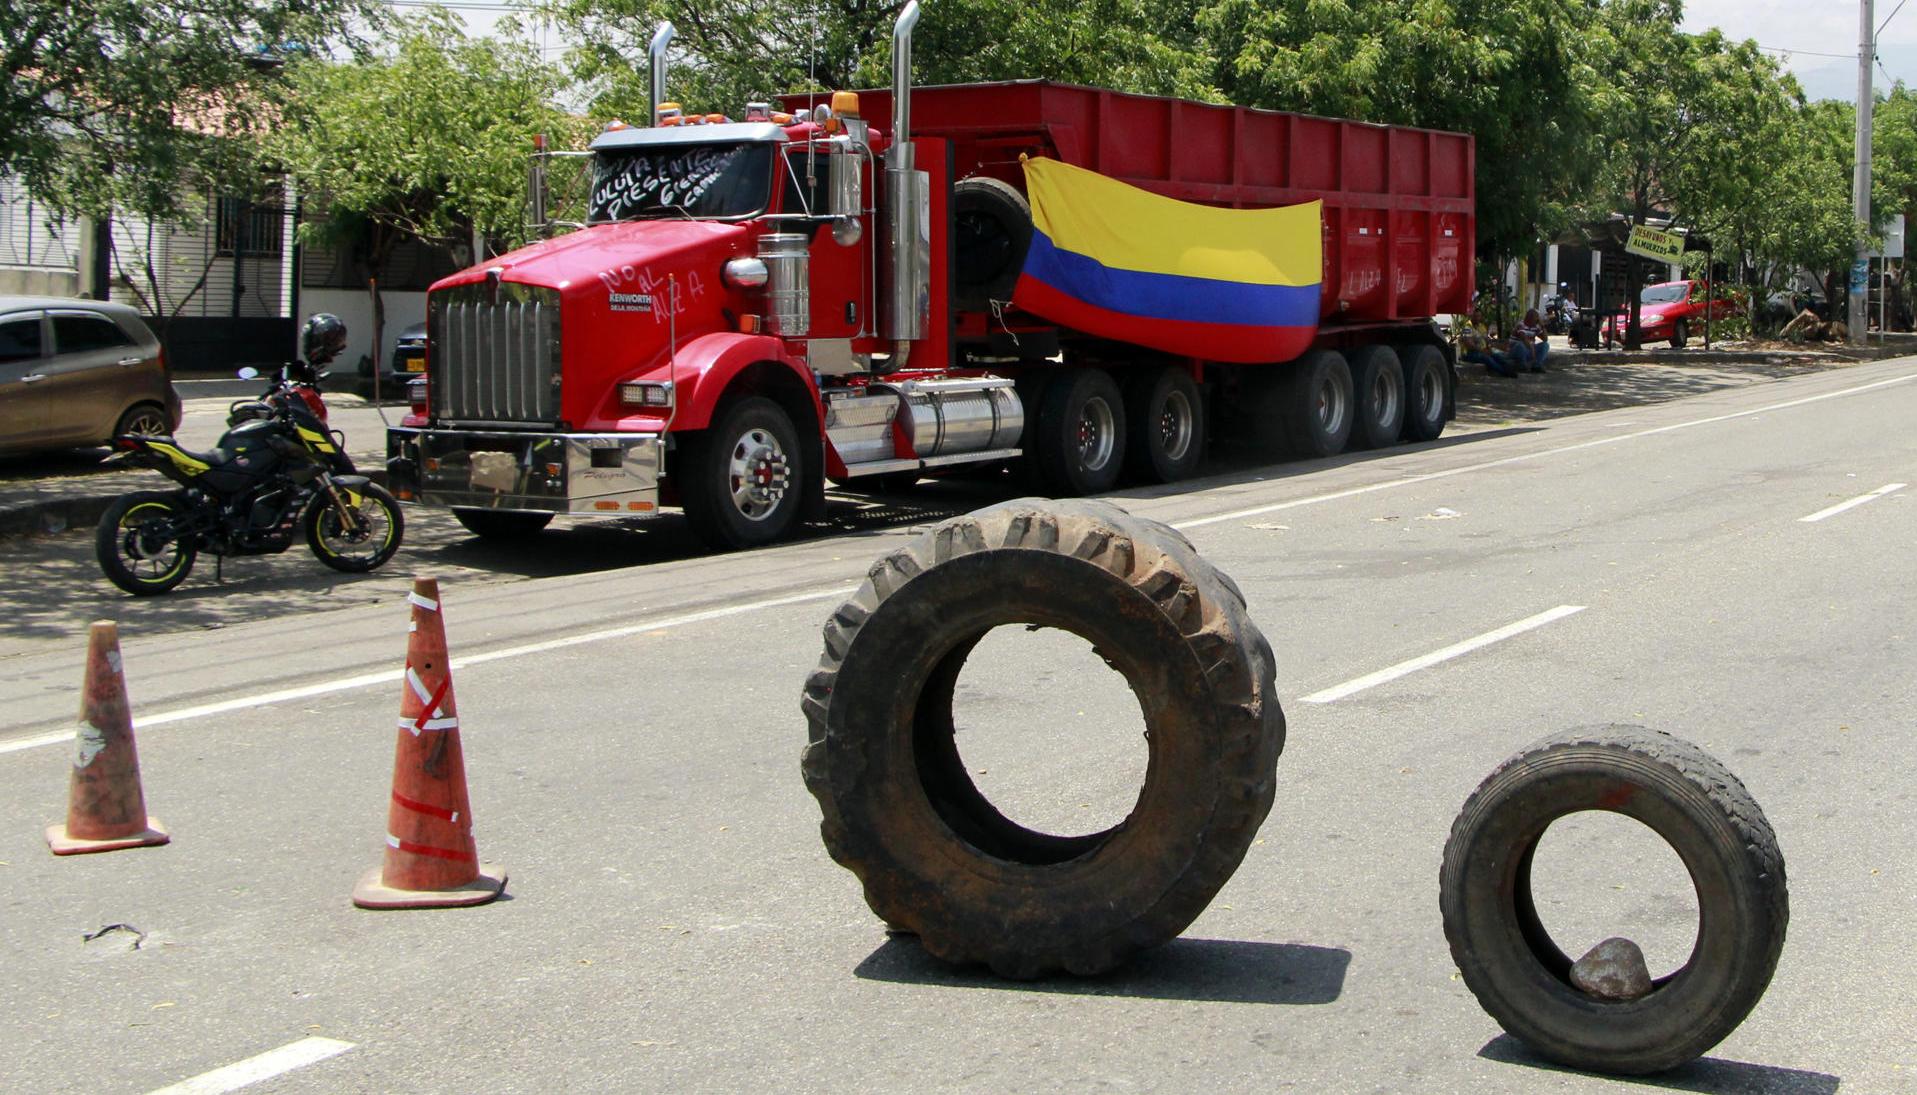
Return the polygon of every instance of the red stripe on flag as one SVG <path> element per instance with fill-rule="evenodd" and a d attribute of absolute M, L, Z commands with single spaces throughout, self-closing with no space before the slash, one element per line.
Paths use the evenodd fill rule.
<path fill-rule="evenodd" d="M 1028 275 L 1021 275 L 1014 290 L 1015 303 L 1020 307 L 1055 322 L 1092 334 L 1204 360 L 1249 363 L 1272 363 L 1290 361 L 1308 350 L 1316 334 L 1315 328 L 1170 320 L 1125 314 L 1086 303 Z"/>

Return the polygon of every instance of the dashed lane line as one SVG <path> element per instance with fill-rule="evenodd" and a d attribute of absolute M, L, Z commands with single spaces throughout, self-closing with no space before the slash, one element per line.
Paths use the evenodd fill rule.
<path fill-rule="evenodd" d="M 1583 611 L 1585 606 L 1562 605 L 1555 608 L 1426 654 L 1302 697 L 1301 702 L 1316 704 L 1330 703 L 1497 643 Z"/>
<path fill-rule="evenodd" d="M 1872 491 L 1837 504 L 1798 519 L 1802 523 L 1815 523 L 1875 500 L 1905 488 L 1907 483 L 1891 483 Z"/>
<path fill-rule="evenodd" d="M 154 1091 L 149 1095 L 221 1095 L 308 1066 L 355 1048 L 354 1043 L 321 1037 L 307 1037 L 278 1048 Z"/>

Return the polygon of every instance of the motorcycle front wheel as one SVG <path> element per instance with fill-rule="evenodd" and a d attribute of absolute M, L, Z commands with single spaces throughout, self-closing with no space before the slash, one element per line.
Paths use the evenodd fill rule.
<path fill-rule="evenodd" d="M 105 576 L 117 587 L 138 597 L 167 593 L 181 583 L 191 571 L 198 551 L 192 536 L 180 537 L 173 532 L 190 512 L 180 494 L 167 492 L 136 492 L 123 496 L 111 504 L 102 516 L 96 532 L 96 555 Z"/>
<path fill-rule="evenodd" d="M 359 573 L 371 571 L 387 562 L 399 548 L 403 534 L 403 520 L 398 503 L 386 490 L 374 483 L 355 490 L 339 487 L 339 494 L 353 512 L 350 521 L 325 493 L 320 494 L 309 509 L 305 520 L 308 543 L 315 556 L 328 567 L 344 572 Z"/>

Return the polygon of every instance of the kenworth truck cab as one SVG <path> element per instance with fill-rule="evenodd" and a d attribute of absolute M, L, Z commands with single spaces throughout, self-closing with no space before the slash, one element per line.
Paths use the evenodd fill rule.
<path fill-rule="evenodd" d="M 1471 288 L 1471 138 L 1030 81 L 917 89 L 930 124 L 916 131 L 910 72 L 914 1 L 894 25 L 892 89 L 749 103 L 740 119 L 687 112 L 664 98 L 669 22 L 652 37 L 650 125 L 610 126 L 590 143 L 591 184 L 585 225 L 440 280 L 428 292 L 428 367 L 404 423 L 388 433 L 390 485 L 404 502 L 450 508 L 467 529 L 490 537 L 535 532 L 557 516 L 649 517 L 676 505 L 708 543 L 729 549 L 771 542 L 824 508 L 824 483 L 902 485 L 953 466 L 1029 458 L 1046 490 L 1058 495 L 1107 491 L 1122 473 L 1165 482 L 1195 474 L 1215 409 L 1305 455 L 1437 436 L 1450 416 L 1456 374 L 1428 317 L 1465 308 Z M 1023 154 L 1075 164 L 1182 201 L 1250 208 L 1324 202 L 1322 315 L 1309 352 L 1291 362 L 1232 364 L 1180 356 L 1065 327 L 1010 304 L 1033 228 L 1019 164 Z"/>

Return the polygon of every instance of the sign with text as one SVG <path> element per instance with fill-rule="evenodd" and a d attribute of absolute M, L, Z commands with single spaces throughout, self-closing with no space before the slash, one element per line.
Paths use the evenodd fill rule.
<path fill-rule="evenodd" d="M 1655 260 L 1673 263 L 1680 261 L 1684 246 L 1684 237 L 1679 234 L 1652 229 L 1642 225 L 1632 225 L 1625 247 L 1625 252 Z"/>

